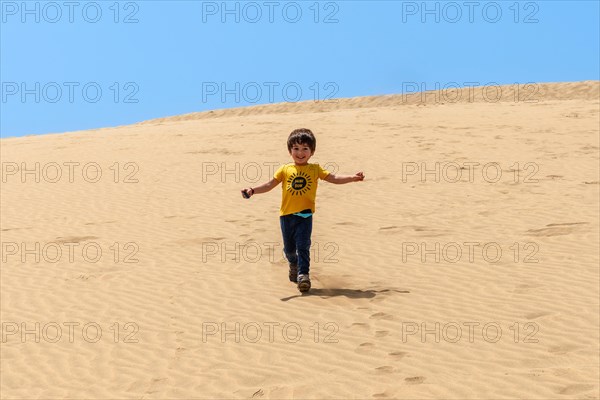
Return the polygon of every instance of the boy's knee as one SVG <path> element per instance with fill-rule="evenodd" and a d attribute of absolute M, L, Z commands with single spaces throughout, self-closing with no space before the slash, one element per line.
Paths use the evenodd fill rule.
<path fill-rule="evenodd" d="M 299 250 L 303 250 L 308 251 L 310 248 L 311 244 L 311 240 L 309 239 L 310 240 L 305 240 L 297 242 L 297 247 Z"/>

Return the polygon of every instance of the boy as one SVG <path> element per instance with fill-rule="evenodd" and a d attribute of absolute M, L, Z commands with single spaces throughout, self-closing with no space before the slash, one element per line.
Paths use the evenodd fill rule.
<path fill-rule="evenodd" d="M 340 184 L 364 180 L 363 172 L 359 172 L 355 175 L 337 176 L 324 169 L 318 164 L 308 164 L 309 159 L 314 155 L 316 147 L 316 140 L 312 132 L 308 129 L 296 129 L 289 136 L 287 142 L 288 150 L 294 162 L 281 166 L 275 173 L 273 179 L 266 183 L 254 188 L 247 188 L 242 190 L 242 195 L 246 198 L 250 198 L 253 194 L 265 193 L 271 190 L 283 181 L 282 190 L 282 201 L 280 211 L 280 223 L 284 245 L 284 252 L 289 263 L 289 278 L 291 282 L 295 282 L 300 292 L 307 292 L 311 286 L 309 275 L 311 235 L 312 231 L 312 216 L 315 211 L 315 203 L 318 179 L 322 179 L 331 183 Z"/>

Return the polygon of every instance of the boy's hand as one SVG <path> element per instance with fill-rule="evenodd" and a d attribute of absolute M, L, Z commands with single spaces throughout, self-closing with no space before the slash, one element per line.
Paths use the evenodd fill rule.
<path fill-rule="evenodd" d="M 364 176 L 363 172 L 357 172 L 353 177 L 353 181 L 362 181 L 364 180 Z"/>
<path fill-rule="evenodd" d="M 246 199 L 248 199 L 254 194 L 254 190 L 251 188 L 241 189 L 242 196 Z"/>

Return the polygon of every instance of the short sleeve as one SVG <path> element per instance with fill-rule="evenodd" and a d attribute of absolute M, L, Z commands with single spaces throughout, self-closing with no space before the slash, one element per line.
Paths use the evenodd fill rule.
<path fill-rule="evenodd" d="M 285 165 L 281 165 L 275 172 L 273 178 L 280 182 L 284 180 L 284 169 Z"/>
<path fill-rule="evenodd" d="M 318 173 L 319 179 L 320 179 L 324 180 L 330 173 L 328 170 L 324 169 L 318 164 L 317 163 L 318 169 Z"/>

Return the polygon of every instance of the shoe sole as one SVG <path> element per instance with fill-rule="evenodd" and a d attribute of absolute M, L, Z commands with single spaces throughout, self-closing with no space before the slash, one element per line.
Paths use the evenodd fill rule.
<path fill-rule="evenodd" d="M 304 281 L 299 283 L 298 284 L 298 288 L 300 292 L 306 292 L 310 290 L 311 286 L 311 285 L 310 281 Z"/>
<path fill-rule="evenodd" d="M 294 283 L 297 283 L 297 267 L 290 267 L 289 274 L 289 280 Z"/>

